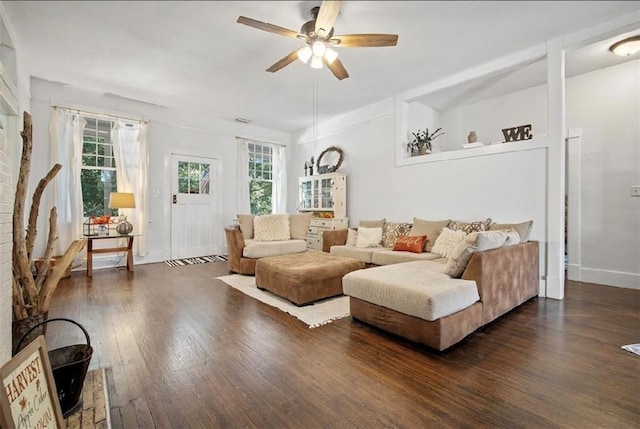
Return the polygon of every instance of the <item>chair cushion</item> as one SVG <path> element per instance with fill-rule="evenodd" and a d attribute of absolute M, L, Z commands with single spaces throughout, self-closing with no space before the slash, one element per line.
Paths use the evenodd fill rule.
<path fill-rule="evenodd" d="M 295 240 L 269 241 L 245 240 L 245 246 L 243 250 L 243 257 L 250 258 L 258 258 L 288 254 L 305 252 L 307 249 L 307 245 L 306 240 Z"/>

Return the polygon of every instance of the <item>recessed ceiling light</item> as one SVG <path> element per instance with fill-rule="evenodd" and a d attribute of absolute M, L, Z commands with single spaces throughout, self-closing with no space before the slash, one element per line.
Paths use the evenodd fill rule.
<path fill-rule="evenodd" d="M 242 118 L 235 118 L 235 121 L 240 123 L 244 123 L 246 124 L 252 122 L 248 119 Z"/>
<path fill-rule="evenodd" d="M 610 47 L 610 51 L 620 56 L 629 56 L 634 54 L 640 51 L 640 35 L 625 39 L 614 44 Z"/>

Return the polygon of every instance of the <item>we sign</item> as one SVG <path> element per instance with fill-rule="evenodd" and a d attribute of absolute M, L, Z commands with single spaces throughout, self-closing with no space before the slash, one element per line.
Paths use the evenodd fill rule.
<path fill-rule="evenodd" d="M 502 129 L 505 140 L 504 142 L 518 141 L 532 139 L 531 129 L 532 129 L 531 123 L 526 125 L 523 125 L 515 127 Z"/>

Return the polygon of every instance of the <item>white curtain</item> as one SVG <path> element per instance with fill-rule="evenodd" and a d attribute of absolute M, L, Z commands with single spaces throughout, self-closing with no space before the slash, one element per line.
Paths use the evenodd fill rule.
<path fill-rule="evenodd" d="M 81 178 L 83 138 L 83 132 L 87 121 L 78 114 L 67 110 L 52 108 L 49 130 L 51 143 L 51 155 L 53 164 L 58 163 L 62 165 L 62 169 L 58 173 L 53 181 L 53 196 L 58 215 L 58 239 L 55 244 L 54 249 L 55 254 L 62 254 L 74 240 L 82 237 L 83 209 Z"/>
<path fill-rule="evenodd" d="M 286 158 L 286 147 L 279 145 L 272 145 L 273 159 L 273 175 L 272 198 L 274 213 L 287 213 L 287 181 Z"/>
<path fill-rule="evenodd" d="M 147 235 L 148 229 L 148 149 L 146 140 L 147 128 L 147 123 L 134 123 L 117 120 L 111 132 L 111 136 L 116 164 L 117 188 L 118 192 L 134 193 L 135 209 L 120 209 L 118 214 L 127 216 L 127 220 L 133 224 L 133 234 L 141 234 L 134 239 L 134 253 L 141 257 L 148 253 L 147 245 L 148 241 Z"/>
<path fill-rule="evenodd" d="M 236 214 L 247 214 L 251 213 L 250 204 L 250 188 L 249 184 L 250 180 L 249 173 L 249 159 L 248 140 L 241 138 L 237 138 L 238 147 L 237 162 L 237 187 L 236 194 L 237 198 L 236 205 Z"/>

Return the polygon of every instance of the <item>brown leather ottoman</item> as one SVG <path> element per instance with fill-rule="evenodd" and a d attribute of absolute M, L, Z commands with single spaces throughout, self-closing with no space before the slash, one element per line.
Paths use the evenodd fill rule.
<path fill-rule="evenodd" d="M 267 290 L 290 301 L 299 306 L 310 303 L 317 300 L 343 294 L 342 277 L 349 272 L 365 268 L 365 263 L 355 259 L 335 256 L 322 252 L 307 252 L 302 253 L 260 258 L 256 263 L 255 276 L 257 288 Z"/>

